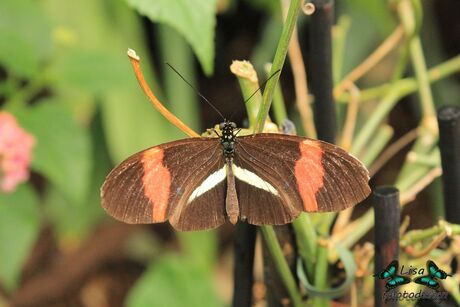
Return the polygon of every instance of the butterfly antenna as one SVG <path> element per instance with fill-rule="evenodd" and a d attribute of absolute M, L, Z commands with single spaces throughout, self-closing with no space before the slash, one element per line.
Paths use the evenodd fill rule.
<path fill-rule="evenodd" d="M 225 118 L 219 110 L 202 94 L 188 81 L 171 65 L 167 62 L 164 63 L 175 72 L 181 79 L 195 91 L 200 98 L 211 106 L 222 118 L 225 122 Z"/>
<path fill-rule="evenodd" d="M 276 71 L 271 75 L 260 85 L 258 89 L 253 92 L 244 102 L 244 104 L 248 103 L 252 97 L 266 85 L 266 83 L 281 71 L 279 68 L 277 71 Z M 230 121 L 232 119 L 235 114 L 236 110 L 235 110 L 230 117 Z"/>
<path fill-rule="evenodd" d="M 250 95 L 244 102 L 245 105 L 260 89 L 261 91 L 261 88 L 265 86 L 267 82 L 271 79 L 282 70 L 279 69 L 278 70 L 274 72 L 271 76 L 264 81 L 259 88 Z"/>

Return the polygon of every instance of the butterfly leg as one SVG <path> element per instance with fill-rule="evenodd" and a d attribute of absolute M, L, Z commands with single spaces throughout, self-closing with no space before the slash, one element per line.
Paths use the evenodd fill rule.
<path fill-rule="evenodd" d="M 226 205 L 226 211 L 230 221 L 232 224 L 236 224 L 239 214 L 239 205 L 236 190 L 235 181 L 235 177 L 233 173 L 232 166 L 232 161 L 228 159 L 226 163 L 227 173 L 227 182 Z"/>

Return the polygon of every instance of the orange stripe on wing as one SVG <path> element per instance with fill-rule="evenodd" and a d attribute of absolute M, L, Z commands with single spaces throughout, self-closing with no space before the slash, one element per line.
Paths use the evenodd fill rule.
<path fill-rule="evenodd" d="M 142 180 L 145 194 L 152 205 L 152 222 L 163 222 L 167 219 L 168 203 L 170 192 L 171 180 L 171 176 L 169 171 L 163 164 L 164 150 L 157 148 L 153 148 L 143 152 L 142 161 L 144 173 Z"/>
<path fill-rule="evenodd" d="M 300 195 L 303 202 L 304 210 L 310 212 L 314 212 L 318 211 L 318 206 L 316 198 L 316 192 L 324 185 L 323 178 L 325 172 L 322 163 L 322 159 L 323 151 L 318 142 L 311 140 L 305 140 L 299 143 L 300 157 L 295 164 L 295 174 Z"/>

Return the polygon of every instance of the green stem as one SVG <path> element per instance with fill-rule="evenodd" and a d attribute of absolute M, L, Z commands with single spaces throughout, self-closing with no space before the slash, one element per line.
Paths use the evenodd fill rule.
<path fill-rule="evenodd" d="M 272 226 L 261 226 L 260 228 L 268 249 L 276 266 L 276 268 L 290 296 L 292 301 L 292 305 L 298 307 L 303 306 L 302 299 L 298 290 L 297 284 L 292 274 L 284 256 Z"/>
<path fill-rule="evenodd" d="M 378 130 L 375 136 L 366 149 L 361 158 L 364 165 L 369 166 L 374 162 L 377 157 L 388 143 L 393 135 L 394 132 L 392 127 L 388 125 L 382 125 Z"/>
<path fill-rule="evenodd" d="M 422 241 L 429 239 L 431 239 L 436 236 L 443 232 L 447 232 L 447 229 L 451 229 L 449 231 L 453 235 L 460 235 L 460 225 L 456 224 L 449 223 L 443 220 L 439 220 L 438 224 L 426 229 L 420 230 L 421 229 L 416 230 L 412 230 L 404 234 L 400 241 L 400 246 L 403 247 L 409 246 Z"/>
<path fill-rule="evenodd" d="M 316 251 L 317 235 L 313 224 L 310 217 L 307 213 L 302 213 L 292 224 L 296 235 L 296 239 L 299 253 L 302 259 L 307 271 L 307 275 L 310 280 L 313 280 L 315 264 L 316 264 Z"/>
<path fill-rule="evenodd" d="M 418 84 L 415 78 L 406 78 L 395 82 L 382 84 L 382 85 L 367 89 L 361 91 L 360 96 L 360 101 L 362 102 L 372 100 L 379 97 L 388 92 L 391 87 L 395 86 L 400 88 L 402 94 L 404 94 L 403 96 L 410 94 L 418 90 Z M 456 73 L 460 70 L 460 54 L 428 70 L 428 80 L 431 84 L 441 80 Z M 349 93 L 345 92 L 337 100 L 338 102 L 343 103 L 348 103 L 349 99 Z"/>
<path fill-rule="evenodd" d="M 425 60 L 420 38 L 417 34 L 412 40 L 410 44 L 410 48 L 411 58 L 415 73 L 422 107 L 423 117 L 431 117 L 435 116 L 435 109 L 428 75 Z"/>
<path fill-rule="evenodd" d="M 285 60 L 289 45 L 289 42 L 295 26 L 300 6 L 301 0 L 292 0 L 290 4 L 289 10 L 277 48 L 271 69 L 270 76 L 274 74 L 277 71 L 281 71 Z M 276 84 L 279 78 L 280 72 L 268 81 L 263 94 L 263 101 L 258 113 L 257 120 L 255 128 L 255 132 L 262 132 L 263 130 L 265 121 L 268 115 Z"/>
<path fill-rule="evenodd" d="M 333 27 L 332 36 L 332 41 L 333 49 L 332 47 L 333 71 L 333 79 L 335 85 L 341 80 L 342 76 L 342 71 L 343 65 L 345 58 L 345 52 L 346 40 L 351 24 L 351 18 L 343 14 L 338 20 L 337 24 Z"/>
<path fill-rule="evenodd" d="M 280 126 L 281 126 L 288 117 L 281 87 L 279 82 L 276 84 L 273 99 L 273 111 L 276 123 Z M 267 78 L 271 75 L 269 75 L 271 67 L 271 64 L 267 64 L 265 67 Z"/>
<path fill-rule="evenodd" d="M 315 267 L 314 283 L 316 288 L 319 290 L 324 290 L 328 288 L 328 268 L 329 264 L 328 257 L 329 251 L 328 246 L 326 246 L 318 243 L 317 248 L 317 255 Z M 318 226 L 318 232 L 322 239 L 327 242 L 331 226 L 335 218 L 336 213 L 325 213 L 321 214 L 321 222 Z M 329 299 L 322 297 L 314 297 L 313 302 L 314 306 L 329 306 Z"/>
<path fill-rule="evenodd" d="M 387 115 L 398 101 L 400 97 L 401 93 L 400 88 L 395 85 L 388 92 L 382 99 L 372 114 L 361 129 L 352 145 L 351 152 L 356 155 L 359 155 L 368 142 L 375 133 L 376 130 Z"/>

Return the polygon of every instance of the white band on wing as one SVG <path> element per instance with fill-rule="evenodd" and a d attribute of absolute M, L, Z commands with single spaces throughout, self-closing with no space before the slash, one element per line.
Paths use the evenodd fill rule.
<path fill-rule="evenodd" d="M 191 203 L 193 200 L 210 190 L 216 186 L 226 178 L 227 170 L 227 165 L 225 165 L 225 166 L 213 173 L 204 180 L 192 193 L 189 198 L 187 202 L 187 204 Z"/>
<path fill-rule="evenodd" d="M 279 194 L 277 190 L 269 183 L 261 178 L 256 174 L 246 169 L 241 168 L 237 166 L 234 164 L 232 164 L 232 169 L 235 176 L 237 178 L 242 181 L 255 187 L 266 191 L 269 192 L 274 195 L 279 196 Z"/>

